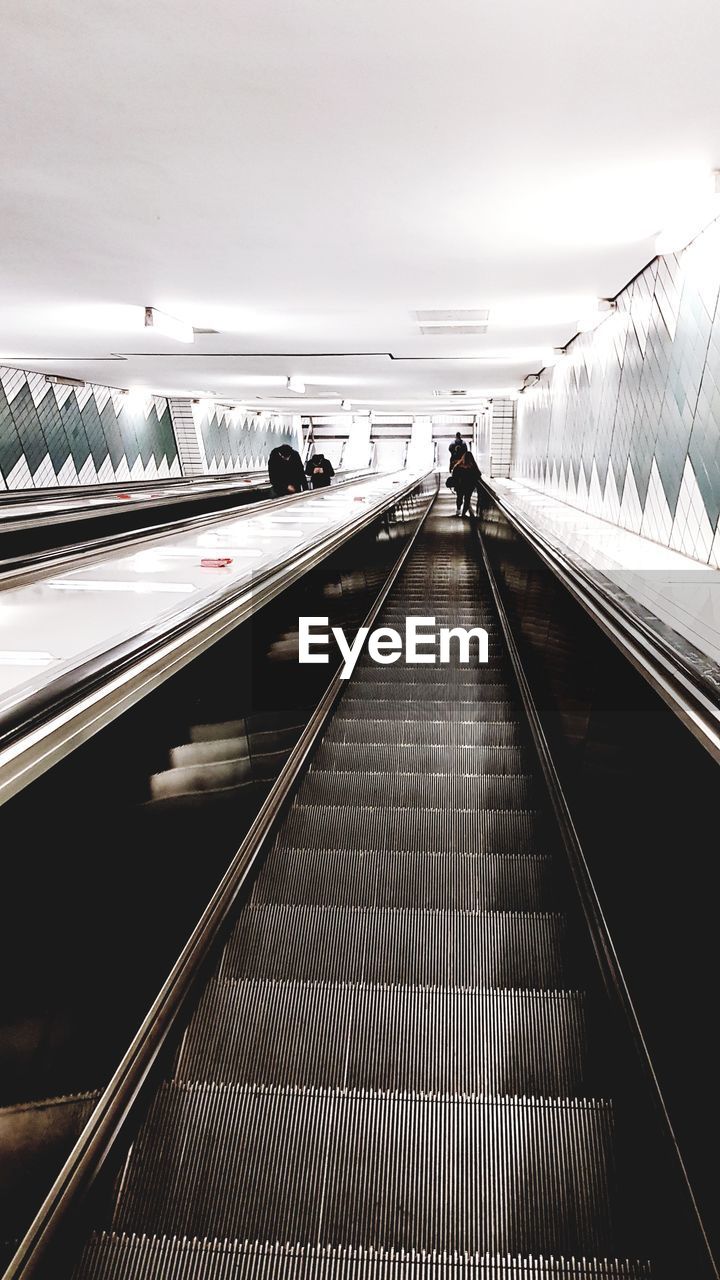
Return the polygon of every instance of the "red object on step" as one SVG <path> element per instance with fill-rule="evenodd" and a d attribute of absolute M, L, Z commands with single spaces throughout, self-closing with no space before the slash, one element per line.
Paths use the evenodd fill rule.
<path fill-rule="evenodd" d="M 201 567 L 214 568 L 222 568 L 226 567 L 232 563 L 232 557 L 217 557 L 215 558 L 203 558 L 201 561 Z"/>

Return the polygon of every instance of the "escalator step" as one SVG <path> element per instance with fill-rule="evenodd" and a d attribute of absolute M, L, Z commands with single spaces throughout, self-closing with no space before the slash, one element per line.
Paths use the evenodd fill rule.
<path fill-rule="evenodd" d="M 183 794 L 216 790 L 220 788 L 233 787 L 251 780 L 253 775 L 252 765 L 248 755 L 240 758 L 177 767 L 152 775 L 149 781 L 151 797 L 155 799 Z"/>
<path fill-rule="evenodd" d="M 327 1087 L 424 1093 L 490 1095 L 577 1096 L 587 1091 L 584 1004 L 579 993 L 455 990 L 307 983 L 227 980 L 210 982 L 186 1034 L 175 1073 L 176 1081 Z"/>
<path fill-rule="evenodd" d="M 386 773 L 377 771 L 353 774 L 315 769 L 307 773 L 298 791 L 297 805 L 313 805 L 334 806 L 362 805 L 371 808 L 407 808 L 437 810 L 448 808 L 454 811 L 488 809 L 528 809 L 532 807 L 536 789 L 531 778 L 521 775 L 435 775 L 427 773 Z"/>
<path fill-rule="evenodd" d="M 562 989 L 568 985 L 564 980 L 564 919 L 560 914 L 531 913 L 415 911 L 375 908 L 303 907 L 272 904 L 246 908 L 234 929 L 220 964 L 219 976 L 314 981 L 387 983 L 392 984 L 549 989 Z"/>
<path fill-rule="evenodd" d="M 107 1233 L 99 1234 L 88 1243 L 73 1280 L 203 1280 L 652 1280 L 649 1264 L 618 1259 L 497 1257 L 450 1259 L 418 1258 L 416 1254 L 393 1250 L 390 1256 L 384 1251 L 343 1249 L 308 1245 L 297 1246 L 227 1240 L 187 1239 Z"/>
<path fill-rule="evenodd" d="M 123 1180 L 123 1196 L 112 1225 L 116 1230 L 281 1241 L 319 1241 L 342 1246 L 469 1252 L 596 1255 L 608 1251 L 612 1213 L 609 1189 L 613 1119 L 611 1107 L 602 1101 L 443 1097 L 202 1084 L 161 1086 L 129 1157 Z"/>
<path fill-rule="evenodd" d="M 172 768 L 247 758 L 249 754 L 249 743 L 246 737 L 232 737 L 225 739 L 217 739 L 192 742 L 178 746 L 170 750 L 170 764 Z"/>
<path fill-rule="evenodd" d="M 436 684 L 470 684 L 484 688 L 491 686 L 488 696 L 492 696 L 492 688 L 499 684 L 504 688 L 508 687 L 506 678 L 508 669 L 506 662 L 494 655 L 488 663 L 477 664 L 474 659 L 468 664 L 437 664 L 423 667 L 407 664 L 388 666 L 383 671 L 376 662 L 369 658 L 360 658 L 353 672 L 353 680 L 363 689 L 368 683 L 374 684 L 380 681 L 389 685 L 416 683 L 426 685 L 433 692 Z"/>
<path fill-rule="evenodd" d="M 311 770 L 334 770 L 341 772 L 383 771 L 389 773 L 417 773 L 477 776 L 489 774 L 513 776 L 528 772 L 528 755 L 518 748 L 508 747 L 409 744 L 403 745 L 395 742 L 380 745 L 348 744 L 326 736 L 315 755 Z"/>
<path fill-rule="evenodd" d="M 442 746 L 465 747 L 513 747 L 522 742 L 522 728 L 517 720 L 507 720 L 493 723 L 480 721 L 453 723 L 447 720 L 423 721 L 378 718 L 384 707 L 376 705 L 373 709 L 375 715 L 360 719 L 351 713 L 343 714 L 342 702 L 324 735 L 323 743 L 374 744 L 409 744 L 424 747 Z"/>
<path fill-rule="evenodd" d="M 383 703 L 426 698 L 431 694 L 434 701 L 444 697 L 454 704 L 457 698 L 461 707 L 476 699 L 486 699 L 489 706 L 504 704 L 515 709 L 509 700 L 514 696 L 510 684 L 494 682 L 483 683 L 477 676 L 478 668 L 464 668 L 461 674 L 465 679 L 454 679 L 448 675 L 448 667 L 437 666 L 434 675 L 413 680 L 407 668 L 402 669 L 405 680 L 389 681 L 379 679 L 364 681 L 360 689 L 355 688 L 360 695 Z M 437 705 L 433 702 L 425 705 Z"/>
<path fill-rule="evenodd" d="M 477 685 L 478 700 L 469 700 L 460 694 L 454 685 L 452 697 L 432 700 L 422 695 L 423 685 L 408 696 L 403 695 L 401 686 L 392 686 L 392 698 L 387 696 L 389 686 L 381 685 L 381 693 L 373 693 L 369 688 L 363 691 L 364 696 L 345 695 L 340 704 L 340 712 L 343 717 L 358 719 L 375 719 L 382 710 L 382 719 L 393 719 L 397 721 L 443 721 L 455 724 L 474 721 L 485 722 L 517 721 L 517 705 L 509 700 L 493 701 L 487 699 L 479 700 L 479 689 Z"/>
<path fill-rule="evenodd" d="M 483 856 L 444 854 L 373 853 L 284 848 L 276 850 L 266 862 L 254 886 L 252 900 L 256 903 L 283 903 L 303 905 L 325 905 L 477 911 L 543 911 L 557 905 L 558 896 L 549 856 Z"/>
<path fill-rule="evenodd" d="M 485 810 L 480 812 L 406 809 L 391 811 L 348 805 L 331 807 L 295 804 L 290 811 L 278 838 L 278 847 L 374 851 L 401 851 L 421 853 L 517 854 L 550 852 L 541 816 L 531 811 Z"/>

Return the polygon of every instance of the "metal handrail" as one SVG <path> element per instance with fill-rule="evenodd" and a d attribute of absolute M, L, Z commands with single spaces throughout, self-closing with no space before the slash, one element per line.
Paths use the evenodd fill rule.
<path fill-rule="evenodd" d="M 278 498 L 269 497 L 216 511 L 170 519 L 141 527 L 90 538 L 55 549 L 0 559 L 0 590 L 41 576 L 60 565 L 70 563 L 81 556 L 93 556 L 111 548 L 173 532 L 179 532 L 216 521 L 253 515 L 303 498 L 307 494 L 302 492 Z M 122 507 L 93 509 L 81 514 L 76 510 L 55 520 L 46 519 L 27 521 L 22 525 L 18 522 L 7 530 L 10 536 L 36 528 L 39 522 L 45 527 L 54 523 L 70 524 L 91 519 L 108 520 L 131 513 L 183 502 L 202 501 L 202 497 L 187 494 L 159 503 L 128 504 Z M 358 482 L 368 477 L 368 469 L 353 469 L 344 474 L 338 473 L 334 488 Z M 237 491 L 245 495 L 271 488 L 268 481 Z M 5 533 L 0 519 L 0 533 Z"/>
<path fill-rule="evenodd" d="M 29 1280 L 73 1204 L 97 1177 L 132 1110 L 192 990 L 197 975 L 233 911 L 273 829 L 285 807 L 321 731 L 346 684 L 338 669 L 252 824 L 241 845 L 156 998 L 6 1270 L 3 1280 Z M 362 624 L 371 628 L 412 548 L 436 495 L 431 495 L 417 526 Z M 410 493 L 424 484 L 427 476 L 410 487 Z"/>
<path fill-rule="evenodd" d="M 509 522 L 531 546 L 554 575 L 674 711 L 713 758 L 720 763 L 720 708 L 717 690 L 710 680 L 690 666 L 679 652 L 618 600 L 611 596 L 582 568 L 564 557 L 543 535 L 520 516 L 483 480 L 482 487 Z"/>
<path fill-rule="evenodd" d="M 215 595 L 203 605 L 192 604 L 174 614 L 173 620 L 161 619 L 138 634 L 79 664 L 0 714 L 0 753 L 71 705 L 82 700 L 108 680 L 138 663 L 160 648 L 247 594 L 248 582 L 244 580 Z M 298 570 L 305 572 L 396 504 L 402 496 L 406 496 L 419 483 L 416 479 L 391 494 L 381 503 L 363 512 L 313 548 L 311 553 L 293 559 L 293 574 L 288 583 L 298 577 Z M 278 574 L 278 565 L 270 565 L 265 571 L 253 574 L 252 589 L 256 593 L 267 580 Z M 295 501 L 299 494 L 275 501 L 273 508 Z"/>

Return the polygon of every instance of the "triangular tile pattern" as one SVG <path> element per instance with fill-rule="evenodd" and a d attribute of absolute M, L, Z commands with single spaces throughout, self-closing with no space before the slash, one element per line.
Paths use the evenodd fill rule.
<path fill-rule="evenodd" d="M 194 409 L 194 417 L 204 452 L 206 465 L 212 475 L 265 469 L 270 452 L 283 443 L 298 445 L 292 415 L 269 415 L 239 414 L 216 405 L 200 402 Z"/>
<path fill-rule="evenodd" d="M 720 529 L 720 218 L 681 253 L 655 259 L 617 298 L 617 310 L 593 333 L 582 334 L 571 343 L 566 356 L 519 398 L 511 474 L 517 479 L 630 530 L 674 548 L 702 562 L 717 564 Z"/>
<path fill-rule="evenodd" d="M 639 534 L 641 529 L 643 512 L 635 480 L 631 461 L 628 459 L 619 515 L 616 523 L 633 532 Z"/>
<path fill-rule="evenodd" d="M 182 475 L 168 402 L 163 398 L 147 397 L 143 403 L 106 387 L 88 384 L 78 388 L 48 383 L 43 375 L 0 366 L 0 490 L 78 485 Z"/>

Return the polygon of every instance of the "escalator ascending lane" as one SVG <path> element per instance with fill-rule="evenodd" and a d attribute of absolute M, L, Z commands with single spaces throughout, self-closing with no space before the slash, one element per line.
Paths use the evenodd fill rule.
<path fill-rule="evenodd" d="M 485 625 L 491 639 L 488 665 L 377 666 L 364 656 L 344 693 L 179 1048 L 172 1076 L 162 1084 L 125 1164 L 110 1225 L 88 1242 L 76 1276 L 86 1280 L 236 1280 L 242 1277 L 438 1277 L 465 1273 L 491 1280 L 649 1276 L 641 1251 L 616 1204 L 620 1159 L 614 1149 L 614 1117 L 589 1040 L 592 1002 L 584 996 L 586 966 L 575 958 L 563 877 L 555 864 L 558 842 L 524 736 L 522 714 L 487 583 L 445 498 L 436 503 L 379 620 L 402 628 L 407 615 L 435 615 L 438 625 Z"/>

